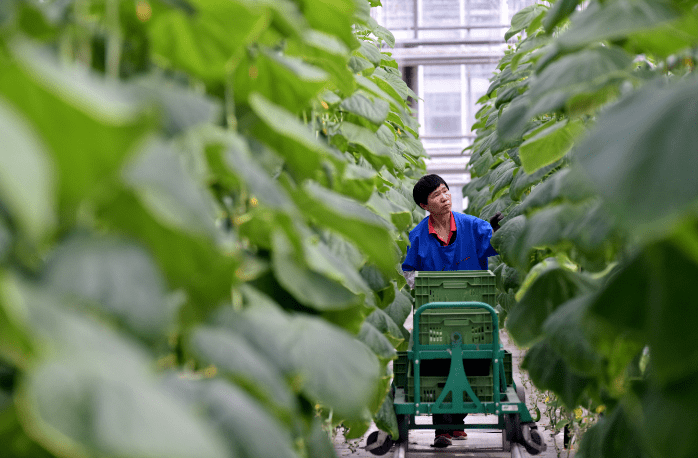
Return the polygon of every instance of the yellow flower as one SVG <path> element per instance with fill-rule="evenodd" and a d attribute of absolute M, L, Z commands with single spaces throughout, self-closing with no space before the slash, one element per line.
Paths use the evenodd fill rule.
<path fill-rule="evenodd" d="M 605 405 L 599 405 L 595 410 L 596 413 L 599 414 L 603 413 L 606 409 Z"/>
<path fill-rule="evenodd" d="M 578 419 L 582 418 L 583 414 L 583 412 L 582 408 L 577 408 L 573 411 L 575 412 L 575 417 Z"/>

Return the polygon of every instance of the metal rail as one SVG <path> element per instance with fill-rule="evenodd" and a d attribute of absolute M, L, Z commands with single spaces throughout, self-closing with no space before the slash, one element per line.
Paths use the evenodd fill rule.
<path fill-rule="evenodd" d="M 402 441 L 404 442 L 399 443 L 393 455 L 393 458 L 406 458 L 407 453 L 408 443 L 407 441 Z"/>

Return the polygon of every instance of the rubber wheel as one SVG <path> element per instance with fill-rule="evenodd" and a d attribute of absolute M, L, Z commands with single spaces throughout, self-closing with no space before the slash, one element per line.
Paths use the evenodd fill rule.
<path fill-rule="evenodd" d="M 378 455 L 383 455 L 387 453 L 392 447 L 393 441 L 389 435 L 385 441 L 382 445 L 376 448 L 369 450 L 371 454 Z M 366 442 L 367 446 L 374 444 L 377 440 L 379 433 L 378 431 L 375 431 L 369 435 Z"/>
<path fill-rule="evenodd" d="M 543 441 L 542 437 L 539 432 L 535 428 L 530 430 L 531 435 L 531 439 L 534 443 L 538 445 L 542 445 Z M 537 449 L 532 447 L 525 443 L 524 442 L 524 446 L 527 452 L 531 455 L 536 455 L 541 452 Z"/>

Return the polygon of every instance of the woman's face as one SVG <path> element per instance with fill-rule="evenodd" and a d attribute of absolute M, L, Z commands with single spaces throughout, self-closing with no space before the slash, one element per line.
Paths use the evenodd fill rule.
<path fill-rule="evenodd" d="M 438 215 L 450 212 L 452 207 L 451 196 L 449 189 L 442 183 L 437 189 L 430 193 L 427 200 L 427 204 L 424 208 L 432 214 Z"/>

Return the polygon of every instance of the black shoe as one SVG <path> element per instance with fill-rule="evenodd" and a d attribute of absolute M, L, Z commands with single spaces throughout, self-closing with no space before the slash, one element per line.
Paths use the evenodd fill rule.
<path fill-rule="evenodd" d="M 434 442 L 433 447 L 443 448 L 452 445 L 451 437 L 447 434 L 443 434 L 443 435 L 436 436 Z"/>

